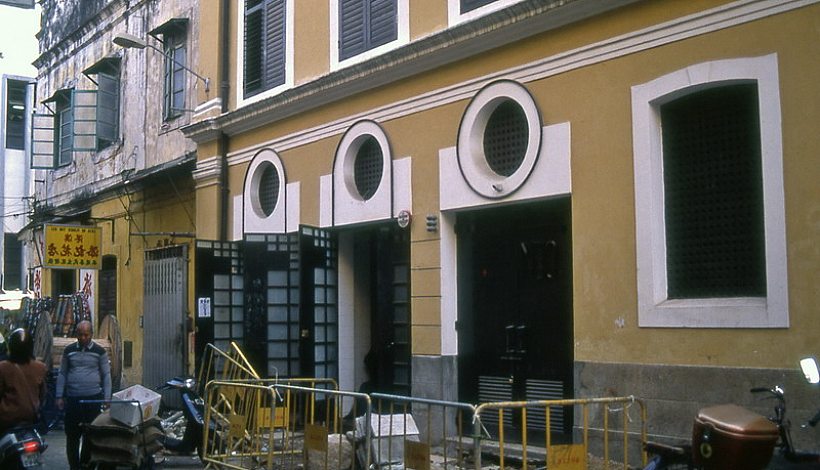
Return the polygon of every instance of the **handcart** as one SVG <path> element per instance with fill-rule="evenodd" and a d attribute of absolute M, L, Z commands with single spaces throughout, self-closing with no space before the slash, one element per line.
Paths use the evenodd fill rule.
<path fill-rule="evenodd" d="M 131 426 L 113 419 L 109 409 L 102 412 L 93 422 L 83 425 L 82 455 L 86 456 L 88 467 L 92 469 L 107 469 L 126 468 L 142 470 L 148 470 L 154 468 L 154 454 L 162 449 L 162 442 L 163 432 L 160 425 L 160 419 L 155 416 Z M 113 400 L 109 401 L 95 400 L 82 400 L 81 403 L 117 404 L 118 403 L 135 405 L 139 408 L 140 416 L 142 416 L 142 404 L 137 400 Z"/>

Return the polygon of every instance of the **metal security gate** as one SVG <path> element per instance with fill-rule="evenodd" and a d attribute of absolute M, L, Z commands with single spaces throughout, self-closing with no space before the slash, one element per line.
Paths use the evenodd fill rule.
<path fill-rule="evenodd" d="M 171 378 L 185 374 L 186 345 L 184 328 L 186 316 L 187 280 L 187 247 L 183 245 L 145 251 L 144 280 L 143 345 L 143 384 L 152 389 Z M 163 393 L 163 402 L 172 407 L 180 406 L 178 393 Z"/>

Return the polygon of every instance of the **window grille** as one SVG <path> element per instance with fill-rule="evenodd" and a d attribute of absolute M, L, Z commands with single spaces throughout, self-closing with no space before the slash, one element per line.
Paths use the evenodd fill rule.
<path fill-rule="evenodd" d="M 381 148 L 376 139 L 372 137 L 368 137 L 359 149 L 355 157 L 354 176 L 356 187 L 361 197 L 366 200 L 370 199 L 376 192 L 380 183 L 383 171 L 383 156 Z"/>
<path fill-rule="evenodd" d="M 765 249 L 759 114 L 757 88 L 755 83 L 720 87 L 694 93 L 661 106 L 667 262 L 667 293 L 669 298 L 761 297 L 766 295 Z"/>
<path fill-rule="evenodd" d="M 271 215 L 276 207 L 278 200 L 280 181 L 278 173 L 275 167 L 270 164 L 264 164 L 258 187 L 258 195 L 260 207 L 266 217 Z"/>
<path fill-rule="evenodd" d="M 520 105 L 510 100 L 506 100 L 493 111 L 488 121 L 484 134 L 483 143 L 486 161 L 492 170 L 499 175 L 507 177 L 513 175 L 523 162 L 527 148 L 529 136 L 529 129 L 527 119 L 524 111 Z"/>

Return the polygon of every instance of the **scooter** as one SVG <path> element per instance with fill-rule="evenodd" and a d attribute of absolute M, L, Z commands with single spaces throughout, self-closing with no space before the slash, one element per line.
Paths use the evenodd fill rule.
<path fill-rule="evenodd" d="M 749 410 L 736 405 L 722 405 L 701 409 L 694 422 L 692 444 L 675 446 L 652 442 L 645 443 L 645 450 L 654 456 L 643 470 L 680 469 L 716 470 L 811 469 L 820 469 L 820 454 L 798 452 L 793 445 L 790 422 L 786 417 L 785 393 L 780 386 L 770 388 L 752 388 L 751 393 L 764 394 L 776 400 L 774 416 L 768 419 Z M 820 375 L 815 359 L 804 359 L 800 364 L 809 383 L 820 383 Z M 820 411 L 807 424 L 814 427 L 820 421 Z M 776 447 L 780 448 L 779 452 L 774 451 Z"/>
<path fill-rule="evenodd" d="M 184 424 L 184 432 L 181 439 L 166 434 L 163 440 L 164 449 L 177 454 L 190 454 L 196 451 L 201 460 L 203 453 L 204 401 L 198 394 L 196 390 L 196 381 L 191 378 L 174 377 L 158 389 L 163 390 L 174 389 L 179 391 L 182 401 L 181 417 Z M 169 429 L 181 416 L 177 415 L 163 421 L 163 429 Z"/>
<path fill-rule="evenodd" d="M 11 470 L 37 468 L 42 468 L 42 453 L 46 450 L 47 446 L 44 440 L 36 430 L 30 426 L 20 426 L 8 430 L 0 439 L 0 470 Z"/>

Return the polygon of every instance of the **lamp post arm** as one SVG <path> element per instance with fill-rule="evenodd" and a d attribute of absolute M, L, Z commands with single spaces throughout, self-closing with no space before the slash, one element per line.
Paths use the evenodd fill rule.
<path fill-rule="evenodd" d="M 204 82 L 205 88 L 204 90 L 207 94 L 209 91 L 209 78 L 204 77 L 199 74 L 178 61 L 176 57 L 172 58 L 174 64 L 180 67 L 193 75 Z M 164 51 L 153 45 L 146 42 L 145 46 L 152 49 L 167 57 Z"/>

